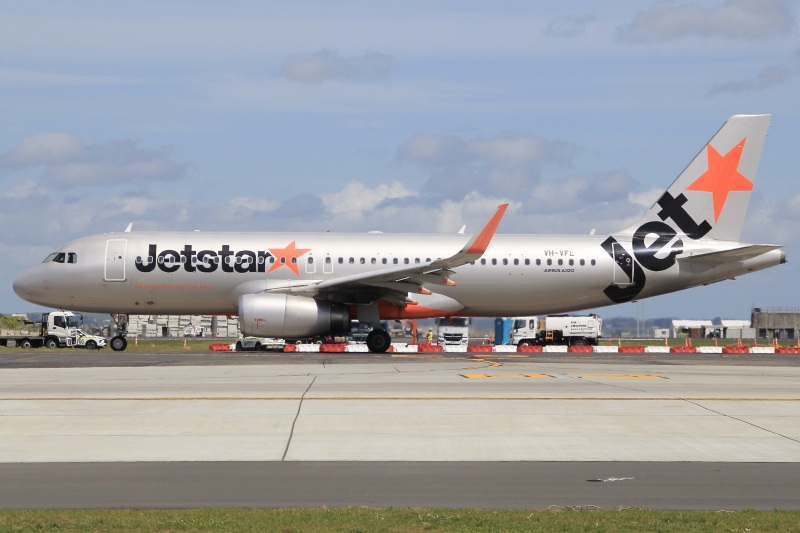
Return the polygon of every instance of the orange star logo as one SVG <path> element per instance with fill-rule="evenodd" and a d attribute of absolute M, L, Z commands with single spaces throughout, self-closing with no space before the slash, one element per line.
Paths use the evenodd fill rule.
<path fill-rule="evenodd" d="M 706 192 L 711 192 L 713 196 L 714 214 L 716 223 L 726 202 L 729 193 L 733 191 L 752 191 L 753 183 L 737 171 L 746 140 L 745 138 L 726 154 L 721 156 L 709 143 L 708 147 L 708 170 L 689 186 L 686 190 Z"/>
<path fill-rule="evenodd" d="M 298 258 L 312 249 L 296 249 L 296 241 L 293 241 L 284 248 L 278 249 L 269 249 L 269 251 L 275 258 L 275 262 L 272 264 L 267 273 L 269 273 L 283 266 L 286 266 L 299 276 Z"/>

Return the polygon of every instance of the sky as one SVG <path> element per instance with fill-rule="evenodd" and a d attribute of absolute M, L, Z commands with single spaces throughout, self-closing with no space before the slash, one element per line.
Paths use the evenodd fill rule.
<path fill-rule="evenodd" d="M 749 318 L 751 308 L 800 308 L 800 191 L 797 175 L 800 164 L 800 46 L 797 2 L 785 0 L 583 1 L 410 0 L 402 2 L 328 1 L 45 1 L 8 3 L 0 22 L 0 313 L 39 310 L 12 293 L 13 278 L 69 239 L 124 229 L 130 222 L 136 230 L 455 232 L 466 223 L 468 232 L 478 229 L 502 201 L 511 204 L 498 233 L 606 233 L 625 228 L 643 213 L 732 114 L 773 114 L 742 240 L 784 245 L 790 263 L 732 281 L 598 310 L 605 317 Z"/>

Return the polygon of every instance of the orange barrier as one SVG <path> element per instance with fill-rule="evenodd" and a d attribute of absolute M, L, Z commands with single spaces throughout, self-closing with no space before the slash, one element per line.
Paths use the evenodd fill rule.
<path fill-rule="evenodd" d="M 296 346 L 297 345 L 288 343 L 284 345 L 284 350 L 283 348 L 284 353 L 293 352 L 291 353 L 296 352 Z"/>
<path fill-rule="evenodd" d="M 544 347 L 540 346 L 518 346 L 517 351 L 517 352 L 522 353 L 542 352 Z"/>
<path fill-rule="evenodd" d="M 341 353 L 345 352 L 346 344 L 340 344 L 324 344 L 320 345 L 320 352 L 331 353 Z"/>
<path fill-rule="evenodd" d="M 775 353 L 784 354 L 800 354 L 800 347 L 798 346 L 795 346 L 791 347 L 778 347 L 775 349 Z"/>
<path fill-rule="evenodd" d="M 678 346 L 676 347 L 671 347 L 670 349 L 670 353 L 696 353 L 696 348 L 692 346 Z"/>
<path fill-rule="evenodd" d="M 443 346 L 430 344 L 418 344 L 418 352 L 422 353 L 443 352 Z"/>
<path fill-rule="evenodd" d="M 467 349 L 468 352 L 479 353 L 490 353 L 493 351 L 493 347 L 490 345 L 475 345 L 473 346 L 468 346 Z"/>
<path fill-rule="evenodd" d="M 209 347 L 210 351 L 221 352 L 229 352 L 231 351 L 230 346 L 231 345 L 225 344 L 210 344 Z"/>
<path fill-rule="evenodd" d="M 644 353 L 645 351 L 645 347 L 643 346 L 621 346 L 617 349 L 619 353 Z"/>
<path fill-rule="evenodd" d="M 749 348 L 745 346 L 725 346 L 721 349 L 723 354 L 734 354 L 749 353 Z"/>
<path fill-rule="evenodd" d="M 594 350 L 592 346 L 569 346 L 567 350 L 569 352 L 581 352 L 579 353 L 593 352 Z"/>

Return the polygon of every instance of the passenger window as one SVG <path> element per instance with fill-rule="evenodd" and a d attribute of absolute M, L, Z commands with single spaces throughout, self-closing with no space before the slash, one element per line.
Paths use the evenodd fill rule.
<path fill-rule="evenodd" d="M 583 259 L 580 260 L 580 265 L 583 266 L 585 266 L 585 260 Z"/>
<path fill-rule="evenodd" d="M 387 264 L 388 260 L 387 262 L 387 258 L 382 258 L 382 264 Z"/>
<path fill-rule="evenodd" d="M 569 260 L 569 265 L 572 266 L 574 265 L 574 260 L 572 259 Z"/>
<path fill-rule="evenodd" d="M 514 264 L 515 266 L 519 265 L 519 259 L 514 258 L 516 259 L 514 259 Z"/>
<path fill-rule="evenodd" d="M 376 258 L 372 257 L 374 258 L 371 258 L 371 264 L 376 264 L 377 261 Z"/>
<path fill-rule="evenodd" d="M 325 264 L 331 264 L 331 259 L 328 255 L 325 259 Z"/>
<path fill-rule="evenodd" d="M 313 264 L 314 260 L 313 262 L 313 257 L 308 257 L 307 262 L 309 264 Z"/>
<path fill-rule="evenodd" d="M 409 264 L 409 258 L 404 258 L 404 264 Z"/>
<path fill-rule="evenodd" d="M 550 266 L 552 265 L 552 259 L 547 259 L 547 265 Z"/>
<path fill-rule="evenodd" d="M 366 263 L 365 259 L 366 258 L 362 257 L 360 259 L 360 264 L 362 264 L 362 265 Z"/>
<path fill-rule="evenodd" d="M 293 264 L 297 264 L 297 262 L 298 262 L 296 257 L 292 257 L 291 262 Z"/>
<path fill-rule="evenodd" d="M 353 264 L 355 263 L 355 259 L 352 257 L 350 257 L 349 260 L 349 264 Z"/>
<path fill-rule="evenodd" d="M 536 265 L 539 266 L 541 265 L 541 259 L 536 259 Z"/>
<path fill-rule="evenodd" d="M 558 264 L 559 266 L 563 265 L 563 261 L 562 259 L 558 259 Z"/>
<path fill-rule="evenodd" d="M 591 260 L 591 265 L 594 266 L 596 265 L 596 260 L 594 259 Z"/>
<path fill-rule="evenodd" d="M 341 257 L 338 258 L 338 263 L 341 264 L 345 263 L 344 262 L 343 258 Z"/>
<path fill-rule="evenodd" d="M 398 258 L 393 258 L 393 264 L 398 264 Z"/>
<path fill-rule="evenodd" d="M 525 258 L 527 259 L 524 260 L 524 264 L 527 266 L 531 265 L 530 264 L 530 259 Z"/>
<path fill-rule="evenodd" d="M 479 261 L 481 261 L 481 265 L 486 265 L 486 259 L 483 258 Z"/>
<path fill-rule="evenodd" d="M 503 264 L 504 265 L 508 265 L 508 260 L 509 259 L 505 258 L 502 260 Z"/>
<path fill-rule="evenodd" d="M 421 262 L 419 258 L 415 258 L 415 264 L 419 264 Z"/>
<path fill-rule="evenodd" d="M 491 261 L 492 265 L 497 265 L 497 259 L 495 258 L 494 257 Z"/>

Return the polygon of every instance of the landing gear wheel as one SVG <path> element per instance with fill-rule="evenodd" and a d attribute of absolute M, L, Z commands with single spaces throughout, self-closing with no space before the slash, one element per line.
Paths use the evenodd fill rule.
<path fill-rule="evenodd" d="M 385 353 L 391 345 L 391 338 L 388 333 L 381 329 L 375 329 L 368 334 L 366 341 L 367 346 L 371 353 Z"/>
<path fill-rule="evenodd" d="M 113 351 L 124 351 L 127 346 L 127 341 L 125 337 L 120 336 L 116 336 L 111 339 L 110 345 Z"/>

